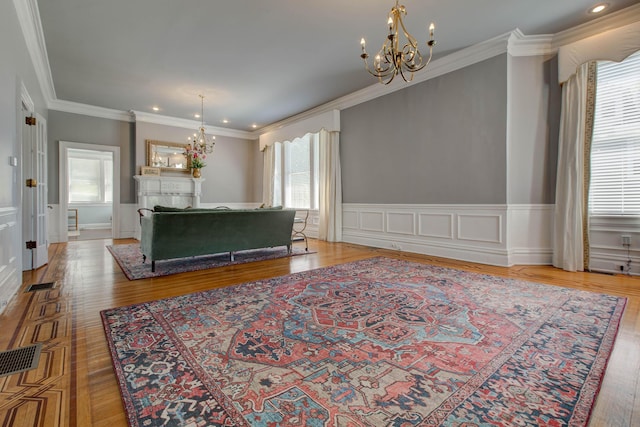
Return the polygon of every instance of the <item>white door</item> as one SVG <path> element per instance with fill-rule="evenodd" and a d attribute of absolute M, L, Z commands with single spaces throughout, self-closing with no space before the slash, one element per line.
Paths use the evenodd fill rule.
<path fill-rule="evenodd" d="M 23 177 L 24 181 L 23 196 L 23 270 L 37 269 L 48 262 L 47 221 L 47 143 L 46 122 L 37 112 L 35 115 L 25 114 L 25 124 L 23 130 Z M 27 117 L 35 118 L 35 123 L 28 124 Z"/>

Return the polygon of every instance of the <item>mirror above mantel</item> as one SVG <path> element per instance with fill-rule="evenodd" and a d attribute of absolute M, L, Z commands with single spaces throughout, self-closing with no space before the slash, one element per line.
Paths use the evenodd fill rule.
<path fill-rule="evenodd" d="M 187 158 L 184 154 L 185 149 L 187 144 L 153 140 L 146 140 L 146 162 L 147 166 L 160 168 L 161 172 L 180 172 L 189 173 L 190 169 Z"/>

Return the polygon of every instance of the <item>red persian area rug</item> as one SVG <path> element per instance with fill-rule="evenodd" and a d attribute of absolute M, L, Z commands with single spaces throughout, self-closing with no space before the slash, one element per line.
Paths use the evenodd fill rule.
<path fill-rule="evenodd" d="M 157 277 L 224 266 L 286 257 L 314 253 L 294 246 L 289 254 L 285 246 L 234 252 L 234 261 L 230 260 L 229 252 L 225 253 L 157 261 L 156 266 L 156 271 L 152 273 L 150 261 L 142 263 L 142 254 L 139 243 L 134 244 L 107 245 L 107 248 L 114 258 L 127 278 L 133 280 Z"/>
<path fill-rule="evenodd" d="M 102 318 L 129 423 L 133 426 L 425 426 L 585 426 L 588 421 L 627 300 L 623 298 L 385 258 L 366 260 L 172 298 L 102 311 Z"/>

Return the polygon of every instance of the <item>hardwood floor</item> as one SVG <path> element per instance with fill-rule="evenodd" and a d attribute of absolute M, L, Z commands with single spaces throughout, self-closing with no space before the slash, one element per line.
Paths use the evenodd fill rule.
<path fill-rule="evenodd" d="M 307 255 L 136 281 L 128 281 L 104 246 L 113 242 L 107 239 L 54 244 L 50 248 L 50 264 L 36 271 L 23 273 L 23 286 L 0 318 L 0 351 L 37 342 L 44 343 L 38 369 L 0 378 L 0 426 L 101 426 L 118 427 L 127 425 L 99 313 L 103 309 L 131 304 L 224 286 L 382 255 L 497 275 L 627 297 L 628 302 L 604 381 L 592 417 L 590 426 L 640 426 L 640 278 L 589 273 L 569 273 L 547 266 L 521 266 L 503 268 L 347 244 L 334 244 L 310 240 L 310 249 L 318 252 Z M 23 293 L 31 283 L 56 281 L 55 289 Z M 134 242 L 130 240 L 116 240 L 115 244 Z"/>

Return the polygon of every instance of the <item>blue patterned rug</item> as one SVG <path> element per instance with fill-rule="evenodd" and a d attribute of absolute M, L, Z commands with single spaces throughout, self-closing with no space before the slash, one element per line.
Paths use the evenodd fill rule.
<path fill-rule="evenodd" d="M 292 254 L 288 254 L 286 246 L 234 252 L 235 260 L 230 262 L 229 252 L 211 255 L 175 259 L 156 262 L 156 272 L 151 272 L 151 262 L 142 263 L 142 255 L 139 242 L 134 244 L 107 245 L 107 248 L 129 280 L 135 280 L 169 275 L 218 267 L 286 257 L 314 253 L 294 246 Z"/>

